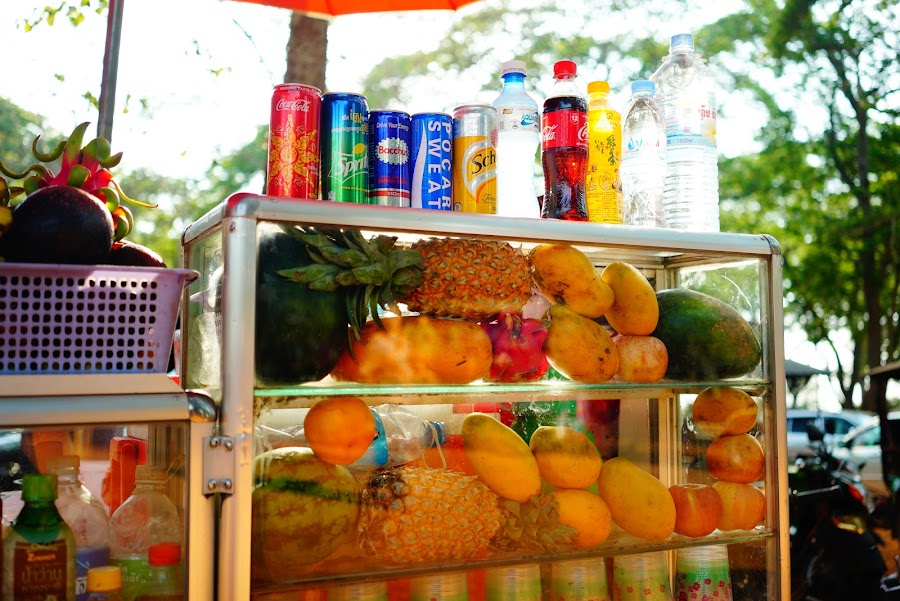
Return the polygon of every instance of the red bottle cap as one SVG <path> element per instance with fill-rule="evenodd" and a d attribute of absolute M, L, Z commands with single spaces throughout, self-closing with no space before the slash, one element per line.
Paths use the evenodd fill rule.
<path fill-rule="evenodd" d="M 558 79 L 561 75 L 570 76 L 568 77 L 575 76 L 577 71 L 575 61 L 563 60 L 555 63 L 554 66 L 554 77 Z"/>
<path fill-rule="evenodd" d="M 169 542 L 162 542 L 150 546 L 148 552 L 148 563 L 152 566 L 171 565 L 178 564 L 181 560 L 181 547 L 179 543 Z"/>

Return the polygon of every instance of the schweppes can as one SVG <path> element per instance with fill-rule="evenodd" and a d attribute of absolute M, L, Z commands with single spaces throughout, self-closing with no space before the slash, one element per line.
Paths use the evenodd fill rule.
<path fill-rule="evenodd" d="M 492 214 L 496 213 L 496 164 L 497 118 L 495 109 L 491 105 L 471 104 L 456 107 L 453 112 L 453 196 L 454 210 L 459 211 Z"/>

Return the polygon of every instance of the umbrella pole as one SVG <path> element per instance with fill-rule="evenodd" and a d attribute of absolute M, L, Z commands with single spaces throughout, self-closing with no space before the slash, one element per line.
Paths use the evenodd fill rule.
<path fill-rule="evenodd" d="M 100 95 L 98 104 L 99 114 L 97 135 L 111 142 L 112 129 L 115 103 L 115 98 L 122 20 L 122 15 L 124 0 L 109 0 L 109 11 Z"/>

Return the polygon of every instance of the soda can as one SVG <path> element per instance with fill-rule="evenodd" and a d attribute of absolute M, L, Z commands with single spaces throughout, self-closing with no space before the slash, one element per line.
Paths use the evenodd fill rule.
<path fill-rule="evenodd" d="M 463 105 L 455 108 L 453 114 L 453 152 L 454 178 L 452 187 L 455 211 L 496 214 L 496 162 L 497 122 L 496 111 L 491 105 Z"/>
<path fill-rule="evenodd" d="M 369 167 L 369 203 L 387 206 L 410 207 L 410 169 L 411 119 L 409 113 L 389 110 L 374 110 L 369 113 L 369 147 L 368 152 L 371 163 Z"/>
<path fill-rule="evenodd" d="M 368 108 L 366 98 L 362 95 L 347 93 L 327 93 L 322 97 L 321 123 L 322 198 L 326 200 L 364 204 L 368 204 Z"/>
<path fill-rule="evenodd" d="M 412 579 L 410 589 L 410 601 L 468 601 L 467 576 L 465 572 L 447 572 L 437 573 Z"/>
<path fill-rule="evenodd" d="M 550 598 L 554 601 L 610 601 L 608 592 L 605 563 L 603 558 L 585 558 L 554 562 L 551 566 L 551 591 Z"/>
<path fill-rule="evenodd" d="M 522 564 L 518 565 L 491 568 L 487 569 L 485 575 L 485 601 L 541 601 L 542 594 L 540 568 L 538 564 Z"/>
<path fill-rule="evenodd" d="M 411 204 L 412 208 L 420 208 L 440 210 L 453 210 L 452 188 L 453 176 L 453 118 L 445 113 L 417 113 L 412 116 L 412 145 Z"/>
<path fill-rule="evenodd" d="M 281 84 L 274 87 L 271 103 L 267 169 L 266 193 L 273 196 L 318 199 L 320 178 L 320 112 L 322 93 L 318 88 L 297 84 Z"/>

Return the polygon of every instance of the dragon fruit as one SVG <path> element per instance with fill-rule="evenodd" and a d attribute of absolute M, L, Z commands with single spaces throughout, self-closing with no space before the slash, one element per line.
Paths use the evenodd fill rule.
<path fill-rule="evenodd" d="M 488 378 L 489 381 L 510 383 L 535 381 L 544 376 L 550 367 L 542 348 L 543 344 L 548 334 L 545 324 L 540 320 L 522 317 L 516 313 L 504 311 L 498 315 L 496 322 L 480 324 L 492 341 L 493 359 Z"/>

